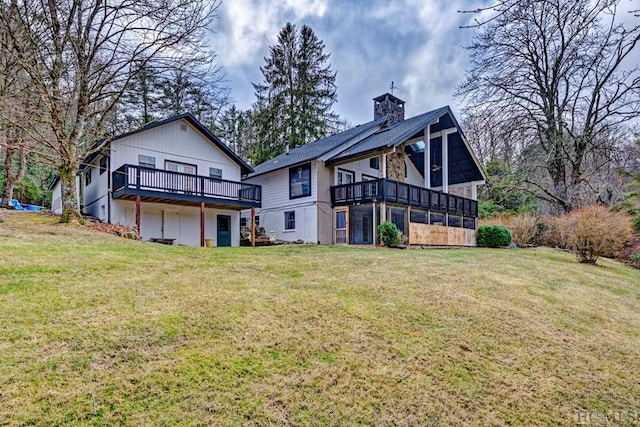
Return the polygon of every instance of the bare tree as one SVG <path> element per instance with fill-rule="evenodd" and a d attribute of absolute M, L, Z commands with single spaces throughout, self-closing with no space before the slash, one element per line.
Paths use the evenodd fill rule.
<path fill-rule="evenodd" d="M 17 17 L 16 29 L 7 36 L 19 48 L 12 55 L 33 82 L 36 95 L 41 103 L 40 113 L 32 115 L 27 122 L 12 123 L 19 126 L 42 146 L 42 154 L 56 166 L 62 182 L 64 218 L 78 218 L 75 176 L 81 160 L 107 142 L 98 143 L 109 123 L 110 113 L 134 78 L 149 64 L 159 70 L 191 68 L 210 61 L 211 56 L 205 41 L 205 31 L 211 23 L 219 4 L 218 0 L 1 0 L 0 5 L 0 27 L 7 28 L 13 17 Z M 3 121 L 12 122 L 10 115 L 4 110 L 0 110 Z M 40 132 L 43 124 L 50 132 Z"/>
<path fill-rule="evenodd" d="M 33 87 L 28 76 L 24 71 L 14 56 L 22 47 L 13 41 L 10 35 L 12 31 L 16 30 L 16 16 L 7 16 L 6 25 L 0 33 L 0 110 L 4 111 L 5 120 L 0 120 L 0 147 L 4 148 L 3 168 L 4 178 L 0 191 L 1 205 L 6 207 L 10 205 L 15 186 L 25 175 L 27 164 L 27 156 L 33 145 L 33 141 L 21 127 L 15 124 L 24 120 L 25 115 L 33 112 L 34 102 L 29 92 Z"/>
<path fill-rule="evenodd" d="M 630 60 L 630 54 L 635 50 L 640 37 L 640 26 L 624 24 L 616 13 L 619 0 L 510 0 L 500 2 L 494 16 L 480 21 L 474 40 L 468 47 L 471 65 L 465 81 L 458 90 L 473 113 L 492 117 L 493 122 L 506 122 L 514 124 L 521 144 L 526 148 L 527 184 L 536 190 L 538 196 L 552 204 L 558 211 L 569 210 L 585 201 L 597 198 L 593 180 L 608 164 L 616 148 L 616 139 L 611 137 L 624 124 L 640 115 L 640 72 Z"/>

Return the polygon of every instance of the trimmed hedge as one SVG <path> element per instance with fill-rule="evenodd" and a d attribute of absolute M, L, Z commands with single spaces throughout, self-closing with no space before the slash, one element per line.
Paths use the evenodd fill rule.
<path fill-rule="evenodd" d="M 512 241 L 512 237 L 508 228 L 500 225 L 488 225 L 486 226 L 479 226 L 477 233 L 477 245 L 479 246 L 496 248 L 494 247 L 506 246 L 510 245 Z"/>

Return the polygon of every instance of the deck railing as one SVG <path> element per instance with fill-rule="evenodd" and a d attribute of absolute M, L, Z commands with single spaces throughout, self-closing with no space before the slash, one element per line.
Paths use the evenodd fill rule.
<path fill-rule="evenodd" d="M 233 181 L 183 173 L 144 167 L 136 165 L 125 164 L 112 173 L 113 193 L 128 189 L 143 190 L 166 193 L 168 199 L 173 194 L 180 194 L 204 197 L 261 202 L 261 186 Z"/>
<path fill-rule="evenodd" d="M 478 214 L 478 201 L 451 194 L 444 193 L 434 190 L 386 179 L 378 179 L 340 185 L 331 187 L 331 200 L 333 206 L 343 206 L 357 203 L 384 202 L 393 203 L 452 214 L 461 215 L 465 217 L 476 218 Z"/>

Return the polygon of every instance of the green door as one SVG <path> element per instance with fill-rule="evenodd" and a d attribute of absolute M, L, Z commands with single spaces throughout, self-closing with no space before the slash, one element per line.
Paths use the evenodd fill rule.
<path fill-rule="evenodd" d="M 231 217 L 227 215 L 217 215 L 217 246 L 231 246 Z"/>

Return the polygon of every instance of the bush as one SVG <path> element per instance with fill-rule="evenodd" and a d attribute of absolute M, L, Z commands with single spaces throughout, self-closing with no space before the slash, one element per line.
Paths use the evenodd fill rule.
<path fill-rule="evenodd" d="M 535 215 L 526 213 L 510 217 L 509 221 L 506 225 L 512 233 L 512 241 L 518 246 L 523 247 L 532 244 L 537 232 L 538 219 Z"/>
<path fill-rule="evenodd" d="M 491 247 L 508 246 L 512 241 L 511 233 L 507 227 L 500 225 L 487 225 L 478 227 L 477 236 L 477 242 L 478 246 Z"/>
<path fill-rule="evenodd" d="M 528 213 L 524 213 L 516 215 L 504 215 L 500 214 L 488 219 L 479 220 L 481 225 L 501 225 L 508 228 L 512 235 L 512 241 L 518 246 L 523 247 L 535 243 L 534 240 L 538 232 L 538 220 L 535 215 Z"/>
<path fill-rule="evenodd" d="M 600 256 L 612 256 L 621 249 L 631 235 L 631 218 L 622 212 L 614 212 L 602 206 L 596 205 L 590 205 L 579 209 L 567 215 L 567 242 L 581 263 L 595 263 Z"/>
<path fill-rule="evenodd" d="M 396 225 L 390 222 L 386 221 L 381 223 L 378 227 L 378 235 L 380 240 L 385 246 L 390 247 L 397 246 L 399 239 L 399 231 Z"/>
<path fill-rule="evenodd" d="M 640 268 L 640 235 L 633 235 L 626 241 L 622 249 L 618 252 L 617 257 L 618 260 L 636 268 Z"/>
<path fill-rule="evenodd" d="M 555 248 L 561 248 L 566 249 L 568 246 L 567 238 L 568 220 L 568 216 L 564 215 L 559 217 L 543 217 L 538 221 L 536 234 L 533 240 L 533 244 L 540 246 L 545 246 Z"/>

